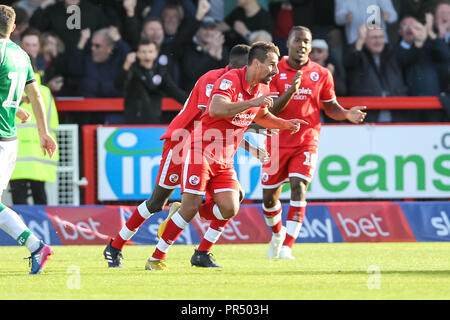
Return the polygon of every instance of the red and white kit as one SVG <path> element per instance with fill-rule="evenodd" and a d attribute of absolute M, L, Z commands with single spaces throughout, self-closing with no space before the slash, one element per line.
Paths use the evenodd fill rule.
<path fill-rule="evenodd" d="M 269 189 L 278 187 L 283 183 L 289 181 L 289 177 L 298 177 L 310 182 L 314 174 L 318 153 L 318 146 L 321 126 L 320 119 L 320 102 L 328 102 L 336 99 L 333 77 L 327 69 L 310 60 L 301 68 L 302 75 L 300 88 L 294 95 L 286 107 L 275 116 L 285 119 L 297 118 L 307 121 L 310 125 L 302 125 L 300 131 L 294 134 L 286 130 L 280 131 L 278 136 L 268 137 L 266 142 L 268 151 L 271 156 L 269 162 L 263 164 L 261 178 L 263 188 Z M 292 68 L 287 64 L 288 57 L 284 56 L 278 64 L 279 73 L 272 80 L 270 84 L 270 92 L 277 92 L 281 95 L 291 86 L 293 77 L 300 71 Z"/>
<path fill-rule="evenodd" d="M 190 144 L 185 150 L 186 157 L 183 166 L 183 178 L 181 191 L 200 195 L 207 193 L 217 193 L 221 191 L 239 191 L 239 182 L 237 181 L 233 162 L 233 158 L 247 128 L 256 116 L 266 106 L 252 107 L 231 117 L 223 118 L 209 116 L 209 106 L 201 118 L 201 122 L 193 131 Z M 220 95 L 229 99 L 232 103 L 250 100 L 269 93 L 269 86 L 259 83 L 250 95 L 245 77 L 247 67 L 240 69 L 234 69 L 226 73 L 215 82 L 211 96 Z"/>
<path fill-rule="evenodd" d="M 159 185 L 167 189 L 174 189 L 180 187 L 181 177 L 181 168 L 183 161 L 182 150 L 185 143 L 188 139 L 193 130 L 195 125 L 200 122 L 200 118 L 202 114 L 202 110 L 206 109 L 215 81 L 221 76 L 230 70 L 228 66 L 224 68 L 212 70 L 200 77 L 191 92 L 183 107 L 174 119 L 170 123 L 165 133 L 161 136 L 160 140 L 165 140 L 163 147 L 162 157 L 158 174 L 156 180 Z"/>

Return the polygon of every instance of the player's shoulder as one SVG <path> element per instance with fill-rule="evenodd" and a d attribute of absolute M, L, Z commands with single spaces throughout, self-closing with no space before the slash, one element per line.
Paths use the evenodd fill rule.
<path fill-rule="evenodd" d="M 244 69 L 233 69 L 226 72 L 218 78 L 217 82 L 216 82 L 218 89 L 223 90 L 227 90 L 231 88 L 231 87 L 235 88 L 240 86 L 241 84 L 241 79 L 245 71 L 242 70 Z"/>

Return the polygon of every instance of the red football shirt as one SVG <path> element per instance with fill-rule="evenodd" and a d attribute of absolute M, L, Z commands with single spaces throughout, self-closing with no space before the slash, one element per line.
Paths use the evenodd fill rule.
<path fill-rule="evenodd" d="M 209 113 L 209 102 L 208 108 L 201 118 L 201 124 L 195 128 L 192 137 L 193 147 L 200 146 L 205 152 L 210 157 L 215 161 L 229 164 L 233 162 L 233 157 L 243 137 L 246 130 L 261 109 L 266 108 L 266 105 L 250 108 L 231 117 L 223 118 L 215 117 L 211 117 Z M 269 86 L 261 83 L 258 84 L 250 94 L 249 90 L 245 77 L 247 67 L 243 67 L 245 68 L 232 70 L 226 73 L 217 80 L 214 85 L 210 100 L 216 95 L 220 95 L 229 99 L 232 103 L 250 100 L 269 93 Z"/>
<path fill-rule="evenodd" d="M 302 145 L 318 145 L 321 125 L 320 120 L 320 110 L 321 102 L 333 101 L 336 97 L 334 86 L 334 81 L 332 76 L 328 69 L 310 60 L 300 69 L 303 73 L 300 88 L 294 95 L 286 107 L 275 116 L 285 119 L 290 119 L 295 118 L 307 121 L 310 125 L 301 125 L 301 130 L 297 133 L 292 135 L 289 130 L 281 130 L 277 139 L 279 139 L 279 146 L 285 148 L 290 148 Z M 270 84 L 270 88 L 271 92 L 277 92 L 281 95 L 291 86 L 293 77 L 297 74 L 298 70 L 290 67 L 287 63 L 288 56 L 283 56 L 278 65 L 279 73 L 273 78 Z M 269 146 L 271 142 L 269 136 L 267 143 Z"/>
<path fill-rule="evenodd" d="M 225 68 L 217 69 L 209 71 L 199 78 L 196 83 L 183 107 L 174 119 L 170 123 L 165 133 L 161 136 L 160 140 L 166 139 L 170 139 L 174 131 L 178 129 L 184 129 L 188 132 L 191 133 L 194 128 L 195 121 L 199 121 L 202 114 L 202 109 L 206 109 L 210 95 L 211 95 L 213 86 L 216 80 L 225 73 L 229 71 L 229 65 Z"/>

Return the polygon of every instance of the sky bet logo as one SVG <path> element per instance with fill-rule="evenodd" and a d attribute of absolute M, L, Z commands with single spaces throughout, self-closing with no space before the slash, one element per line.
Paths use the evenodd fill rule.
<path fill-rule="evenodd" d="M 163 133 L 166 128 L 160 128 L 152 130 L 151 134 L 144 128 L 125 128 L 121 129 L 116 129 L 106 137 L 104 144 L 105 155 L 104 156 L 104 172 L 107 183 L 99 185 L 99 194 L 107 192 L 113 193 L 118 199 L 133 199 L 146 198 L 151 194 L 157 175 L 160 164 L 163 142 L 158 139 Z M 110 190 L 100 190 L 100 188 L 106 188 L 105 185 L 110 187 Z"/>

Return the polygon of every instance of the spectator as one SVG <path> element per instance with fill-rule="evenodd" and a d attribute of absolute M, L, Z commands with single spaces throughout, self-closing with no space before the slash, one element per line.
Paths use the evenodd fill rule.
<path fill-rule="evenodd" d="M 81 36 L 78 44 L 76 53 L 69 61 L 69 65 L 72 74 L 76 73 L 77 68 L 82 76 L 79 94 L 84 97 L 118 97 L 122 96 L 121 91 L 117 90 L 114 85 L 115 76 L 120 67 L 123 63 L 129 51 L 129 46 L 122 40 L 117 28 L 111 27 L 98 30 L 93 33 L 92 38 L 90 51 L 84 51 L 86 45 L 91 35 L 90 29 L 86 29 L 81 32 Z"/>
<path fill-rule="evenodd" d="M 77 44 L 80 38 L 81 30 L 90 29 L 92 32 L 108 26 L 108 20 L 101 10 L 97 6 L 86 0 L 69 0 L 59 1 L 51 0 L 49 1 L 44 1 L 38 9 L 37 8 L 30 20 L 30 25 L 38 29 L 42 32 L 51 31 L 57 34 L 59 38 L 63 40 L 68 57 L 77 50 Z M 81 16 L 77 17 L 75 12 L 70 15 L 67 14 L 67 8 L 72 5 L 77 5 L 80 9 Z M 80 26 L 76 25 L 76 22 L 80 22 Z"/>
<path fill-rule="evenodd" d="M 438 32 L 438 37 L 444 39 L 446 43 L 450 43 L 450 3 L 448 2 L 442 2 L 437 5 L 435 13 L 435 22 L 436 28 Z"/>
<path fill-rule="evenodd" d="M 51 32 L 46 32 L 41 35 L 41 54 L 45 61 L 45 69 L 44 78 L 42 82 L 48 86 L 51 90 L 53 95 L 59 95 L 63 96 L 67 94 L 64 85 L 65 81 L 64 80 L 67 75 L 67 68 L 68 62 L 67 57 L 65 54 L 65 49 L 64 44 L 60 38 L 55 34 Z"/>
<path fill-rule="evenodd" d="M 220 22 L 218 29 L 223 32 L 224 32 L 227 40 L 227 46 L 231 48 L 235 45 L 240 44 L 248 44 L 251 32 L 258 30 L 264 30 L 273 35 L 274 28 L 271 15 L 259 5 L 258 0 L 238 0 L 236 9 L 235 9 L 226 17 L 224 22 Z"/>
<path fill-rule="evenodd" d="M 39 74 L 41 78 L 44 76 L 46 65 L 45 60 L 40 53 L 40 34 L 39 30 L 32 28 L 27 28 L 21 35 L 20 40 L 20 44 L 21 48 L 33 58 L 35 65 L 35 71 Z"/>
<path fill-rule="evenodd" d="M 273 39 L 271 34 L 264 30 L 259 30 L 252 32 L 252 33 L 249 38 L 249 43 L 250 45 L 254 43 L 259 41 L 272 42 Z"/>
<path fill-rule="evenodd" d="M 47 196 L 45 188 L 45 183 L 54 183 L 56 180 L 59 157 L 58 149 L 51 159 L 43 155 L 38 135 L 36 121 L 35 117 L 31 117 L 29 121 L 23 124 L 17 124 L 18 140 L 18 151 L 16 164 L 10 182 L 10 186 L 13 204 L 28 204 L 28 198 L 31 193 L 32 199 L 32 204 L 38 205 L 43 205 L 47 204 Z M 50 133 L 56 141 L 56 134 L 59 124 L 58 112 L 53 98 L 49 88 L 39 83 L 39 88 L 45 107 L 47 121 Z M 20 107 L 32 114 L 32 107 L 29 98 L 24 93 Z M 41 82 L 39 74 L 35 74 L 37 82 Z M 31 56 L 31 61 L 35 60 Z"/>
<path fill-rule="evenodd" d="M 442 39 L 437 38 L 436 34 L 429 28 L 428 29 L 414 18 L 409 16 L 402 19 L 399 30 L 401 41 L 398 45 L 399 55 L 408 88 L 408 95 L 413 96 L 438 96 L 440 92 L 439 78 L 437 70 L 437 64 L 450 60 L 450 52 L 448 47 Z M 408 57 L 411 51 L 415 51 L 413 61 L 409 61 Z M 429 13 L 427 20 L 432 24 L 432 15 Z"/>
<path fill-rule="evenodd" d="M 165 42 L 169 42 L 173 40 L 183 19 L 183 9 L 180 5 L 174 4 L 169 4 L 163 8 L 161 19 L 162 18 L 163 27 L 165 36 L 164 39 Z"/>
<path fill-rule="evenodd" d="M 217 29 L 215 21 L 211 17 L 206 17 L 191 42 L 184 46 L 183 50 L 183 54 L 179 62 L 181 73 L 181 85 L 183 89 L 188 92 L 192 90 L 198 78 L 209 70 L 221 68 L 225 67 L 228 63 L 228 49 L 224 46 L 225 38 L 222 32 Z"/>
<path fill-rule="evenodd" d="M 141 30 L 144 20 L 147 16 L 150 9 L 148 5 L 148 1 L 144 0 L 124 0 L 122 5 L 123 7 L 123 11 L 121 15 L 122 22 L 124 30 L 122 34 L 126 42 L 131 46 L 132 50 L 136 50 L 138 44 L 141 36 Z"/>
<path fill-rule="evenodd" d="M 447 0 L 438 4 L 436 8 L 435 15 L 435 25 L 437 32 L 437 36 L 445 42 L 450 49 L 450 4 Z M 438 67 L 441 87 L 441 91 L 446 93 L 447 95 L 450 94 L 450 61 L 448 60 L 445 62 L 441 63 Z"/>
<path fill-rule="evenodd" d="M 386 23 L 393 23 L 399 18 L 393 6 L 391 0 L 335 0 L 335 20 L 338 25 L 344 25 L 347 42 L 350 45 L 354 43 L 358 38 L 358 29 L 362 24 L 369 23 L 374 27 L 378 29 L 386 30 Z M 387 33 L 385 32 L 384 38 L 386 42 L 388 42 Z"/>
<path fill-rule="evenodd" d="M 20 8 L 24 9 L 27 13 L 28 16 L 31 17 L 35 10 L 39 8 L 43 2 L 50 2 L 47 0 L 19 0 L 14 4 L 15 8 Z"/>
<path fill-rule="evenodd" d="M 128 37 L 132 39 L 132 48 L 136 48 L 141 38 L 145 38 L 152 41 L 155 41 L 160 49 L 159 51 L 161 58 L 161 62 L 167 63 L 171 75 L 177 83 L 180 83 L 178 68 L 176 64 L 178 60 L 183 54 L 183 49 L 185 44 L 190 42 L 193 36 L 194 36 L 207 12 L 211 9 L 208 0 L 199 0 L 197 11 L 194 18 L 190 17 L 185 17 L 182 22 L 181 26 L 177 30 L 177 32 L 171 41 L 164 41 L 164 28 L 161 19 L 155 17 L 147 18 L 143 23 L 141 28 L 138 17 L 130 17 L 128 25 L 125 26 L 128 33 Z M 131 12 L 133 8 L 131 6 L 127 11 Z"/>
<path fill-rule="evenodd" d="M 16 26 L 15 30 L 11 33 L 11 35 L 10 39 L 17 44 L 20 45 L 20 41 L 21 35 L 25 29 L 26 30 L 29 26 L 29 17 L 25 10 L 21 8 L 14 8 L 14 9 L 16 13 L 16 20 L 15 22 Z"/>
<path fill-rule="evenodd" d="M 71 75 L 78 75 L 80 83 L 78 95 L 85 97 L 119 97 L 123 96 L 123 92 L 116 88 L 114 83 L 117 73 L 123 64 L 127 55 L 130 50 L 128 44 L 122 40 L 119 31 L 114 27 L 100 29 L 94 32 L 92 37 L 90 50 L 85 50 L 86 45 L 92 34 L 89 29 L 82 30 L 76 51 L 69 58 L 69 71 Z M 103 113 L 98 113 L 93 118 L 94 123 L 104 123 L 106 120 Z M 111 114 L 112 119 L 115 114 Z"/>
<path fill-rule="evenodd" d="M 161 103 L 163 96 L 168 96 L 173 98 L 183 104 L 187 98 L 187 94 L 176 86 L 169 73 L 166 64 L 162 64 L 158 62 L 159 49 L 156 42 L 144 39 L 138 46 L 138 51 L 129 53 L 122 67 L 117 74 L 116 79 L 116 86 L 125 92 L 124 113 L 124 122 L 128 124 L 156 124 L 161 123 Z"/>
<path fill-rule="evenodd" d="M 322 39 L 314 39 L 311 44 L 312 47 L 310 55 L 311 60 L 312 60 L 329 69 L 329 70 L 333 76 L 335 85 L 335 91 L 337 96 L 345 96 L 347 92 L 344 71 L 343 66 L 341 65 L 329 54 L 328 45 L 326 41 Z"/>
<path fill-rule="evenodd" d="M 403 78 L 400 65 L 398 61 L 397 51 L 385 44 L 385 32 L 381 29 L 369 29 L 365 23 L 358 29 L 358 37 L 355 43 L 349 48 L 349 52 L 344 57 L 344 64 L 348 81 L 348 91 L 350 96 L 377 96 L 381 97 L 392 96 L 405 96 L 407 91 Z M 384 110 L 380 112 L 372 111 L 368 113 L 369 122 L 381 122 L 400 121 L 405 119 L 391 119 L 398 114 Z"/>

